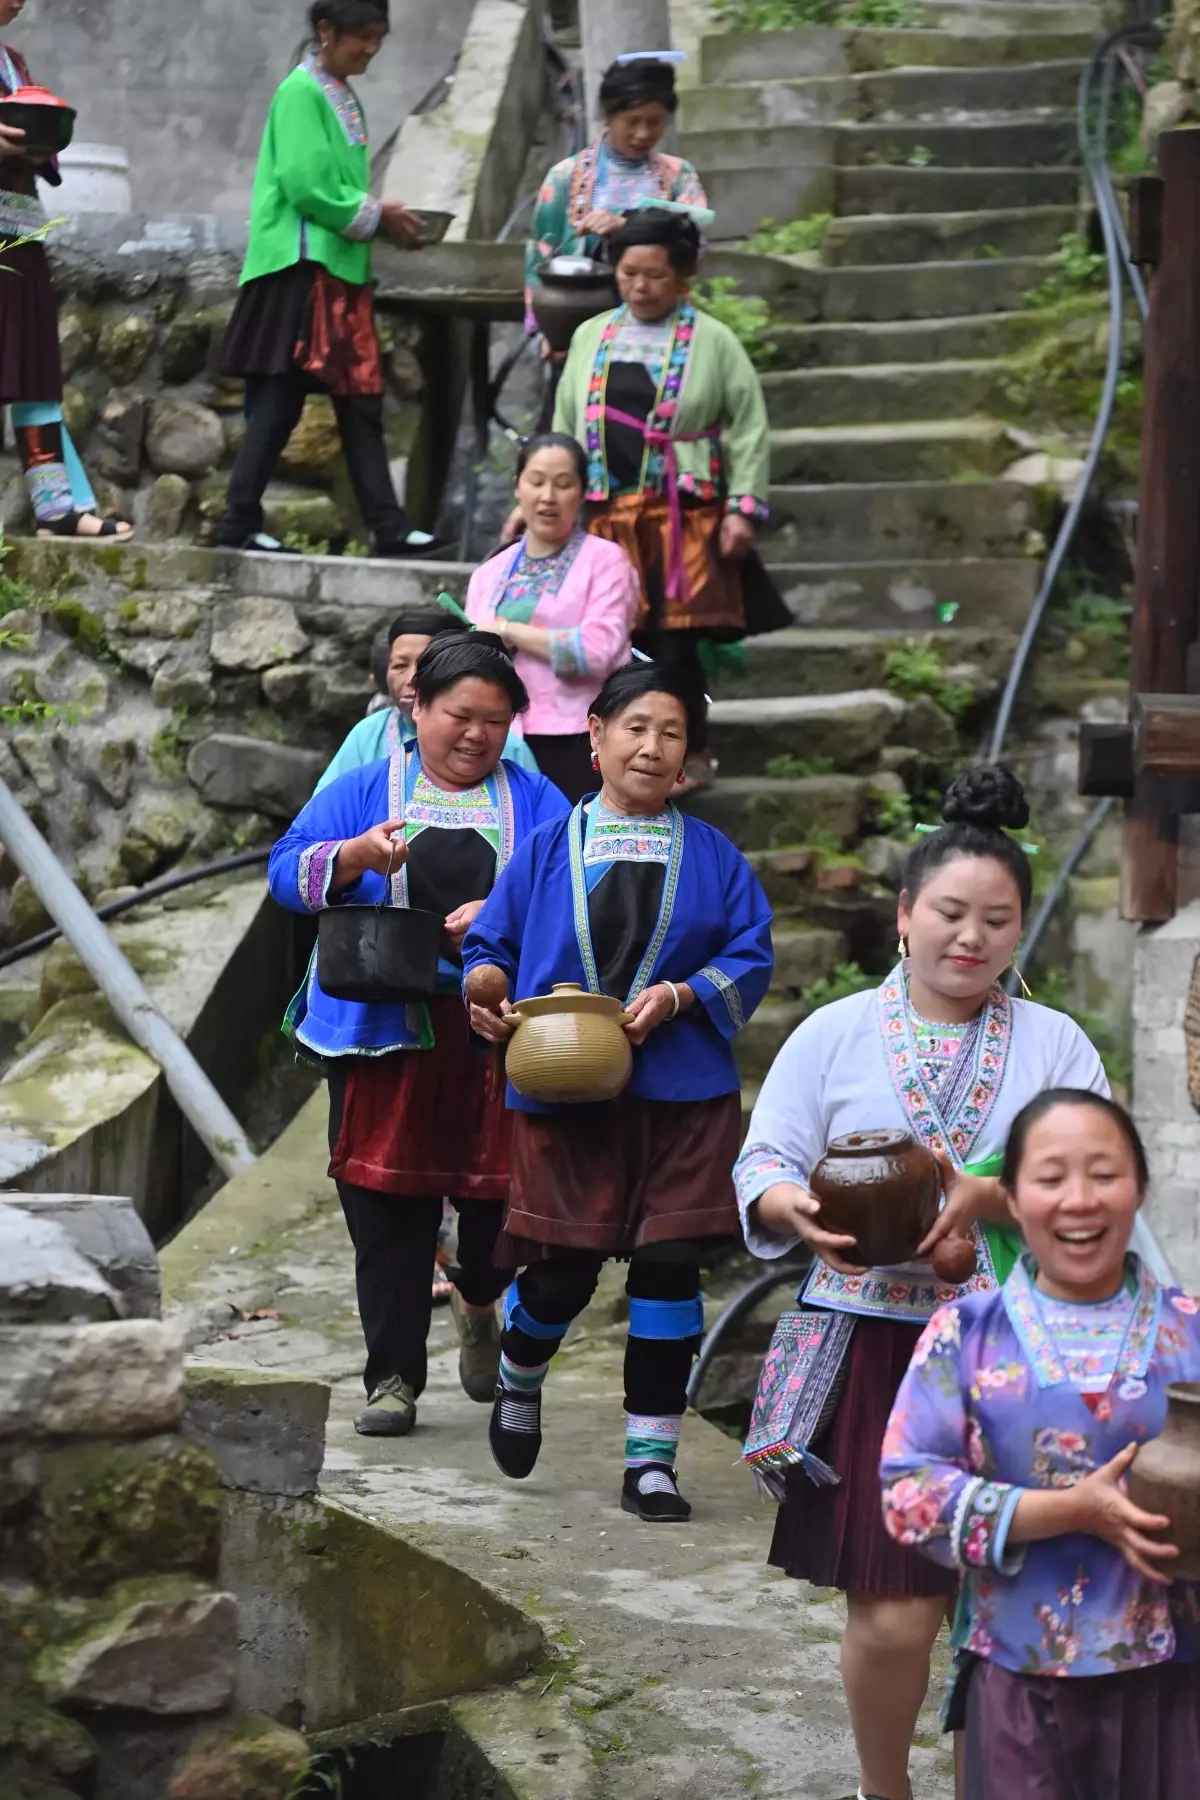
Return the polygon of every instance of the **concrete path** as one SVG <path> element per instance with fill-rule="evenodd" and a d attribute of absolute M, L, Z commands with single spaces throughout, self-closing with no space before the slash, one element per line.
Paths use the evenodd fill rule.
<path fill-rule="evenodd" d="M 322 1092 L 250 1174 L 229 1185 L 162 1257 L 168 1303 L 193 1312 L 197 1361 L 305 1371 L 329 1381 L 334 1391 L 323 1490 L 467 1570 L 537 1618 L 554 1650 L 529 1686 L 563 1694 L 586 1735 L 595 1770 L 562 1800 L 839 1800 L 855 1791 L 855 1762 L 836 1670 L 843 1611 L 838 1597 L 781 1578 L 765 1566 L 773 1510 L 757 1500 L 733 1443 L 699 1418 L 688 1419 L 680 1468 L 696 1512 L 686 1528 L 649 1528 L 619 1511 L 623 1326 L 618 1321 L 621 1279 L 613 1272 L 556 1362 L 547 1389 L 545 1450 L 530 1481 L 510 1484 L 494 1468 L 485 1438 L 487 1411 L 461 1394 L 449 1313 L 435 1315 L 430 1381 L 414 1437 L 397 1443 L 358 1438 L 350 1421 L 361 1400 L 361 1351 L 349 1243 L 324 1166 Z M 917 1800 L 951 1800 L 951 1770 L 930 1709 L 923 1719 L 913 1765 Z M 231 1322 L 231 1305 L 241 1314 L 271 1308 L 279 1317 Z"/>

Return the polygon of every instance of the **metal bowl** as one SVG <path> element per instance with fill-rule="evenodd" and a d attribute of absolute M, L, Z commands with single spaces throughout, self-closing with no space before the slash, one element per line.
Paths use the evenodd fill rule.
<path fill-rule="evenodd" d="M 430 247 L 440 243 L 444 238 L 455 216 L 452 212 L 417 208 L 408 209 L 420 224 L 420 234 L 418 240 L 420 247 Z"/>

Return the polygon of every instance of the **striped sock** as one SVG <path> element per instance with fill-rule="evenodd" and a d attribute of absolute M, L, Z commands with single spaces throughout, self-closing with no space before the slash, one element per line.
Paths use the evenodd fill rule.
<path fill-rule="evenodd" d="M 509 1391 L 516 1394 L 530 1396 L 536 1394 L 544 1384 L 550 1366 L 548 1361 L 534 1367 L 521 1366 L 512 1362 L 506 1353 L 502 1351 L 500 1359 L 500 1383 Z"/>
<path fill-rule="evenodd" d="M 630 1413 L 627 1417 L 625 1460 L 628 1469 L 641 1469 L 651 1466 L 660 1467 L 673 1467 L 676 1459 L 682 1424 L 682 1416 L 637 1415 Z"/>
<path fill-rule="evenodd" d="M 503 1431 L 531 1434 L 540 1432 L 540 1395 L 549 1367 L 549 1361 L 532 1368 L 515 1364 L 501 1351 L 499 1377 L 501 1390 L 499 1421 Z"/>

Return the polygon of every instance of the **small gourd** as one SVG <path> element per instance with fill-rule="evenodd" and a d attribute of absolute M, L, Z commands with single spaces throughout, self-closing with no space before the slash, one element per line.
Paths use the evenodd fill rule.
<path fill-rule="evenodd" d="M 949 1285 L 962 1285 L 975 1274 L 977 1266 L 976 1248 L 972 1239 L 963 1235 L 951 1234 L 940 1241 L 935 1247 L 931 1257 L 931 1262 L 934 1273 L 940 1281 Z"/>
<path fill-rule="evenodd" d="M 504 971 L 497 966 L 484 964 L 473 968 L 466 977 L 465 984 L 466 997 L 470 1002 L 488 1010 L 498 1012 L 503 1001 L 508 998 L 509 990 L 508 979 Z"/>

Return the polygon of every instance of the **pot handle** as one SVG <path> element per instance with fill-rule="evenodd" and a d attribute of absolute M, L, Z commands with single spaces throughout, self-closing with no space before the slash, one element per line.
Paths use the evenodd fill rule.
<path fill-rule="evenodd" d="M 617 1016 L 617 1023 L 623 1028 L 634 1021 L 637 1015 L 623 1009 Z"/>
<path fill-rule="evenodd" d="M 527 1022 L 525 1016 L 517 1010 L 512 1010 L 507 1014 L 503 1015 L 504 1021 L 514 1029 Z"/>
<path fill-rule="evenodd" d="M 380 901 L 378 911 L 389 905 L 393 867 L 397 844 L 405 842 L 405 835 L 403 829 L 392 833 L 390 842 L 391 846 L 388 865 L 384 878 L 384 884 L 383 897 Z"/>

